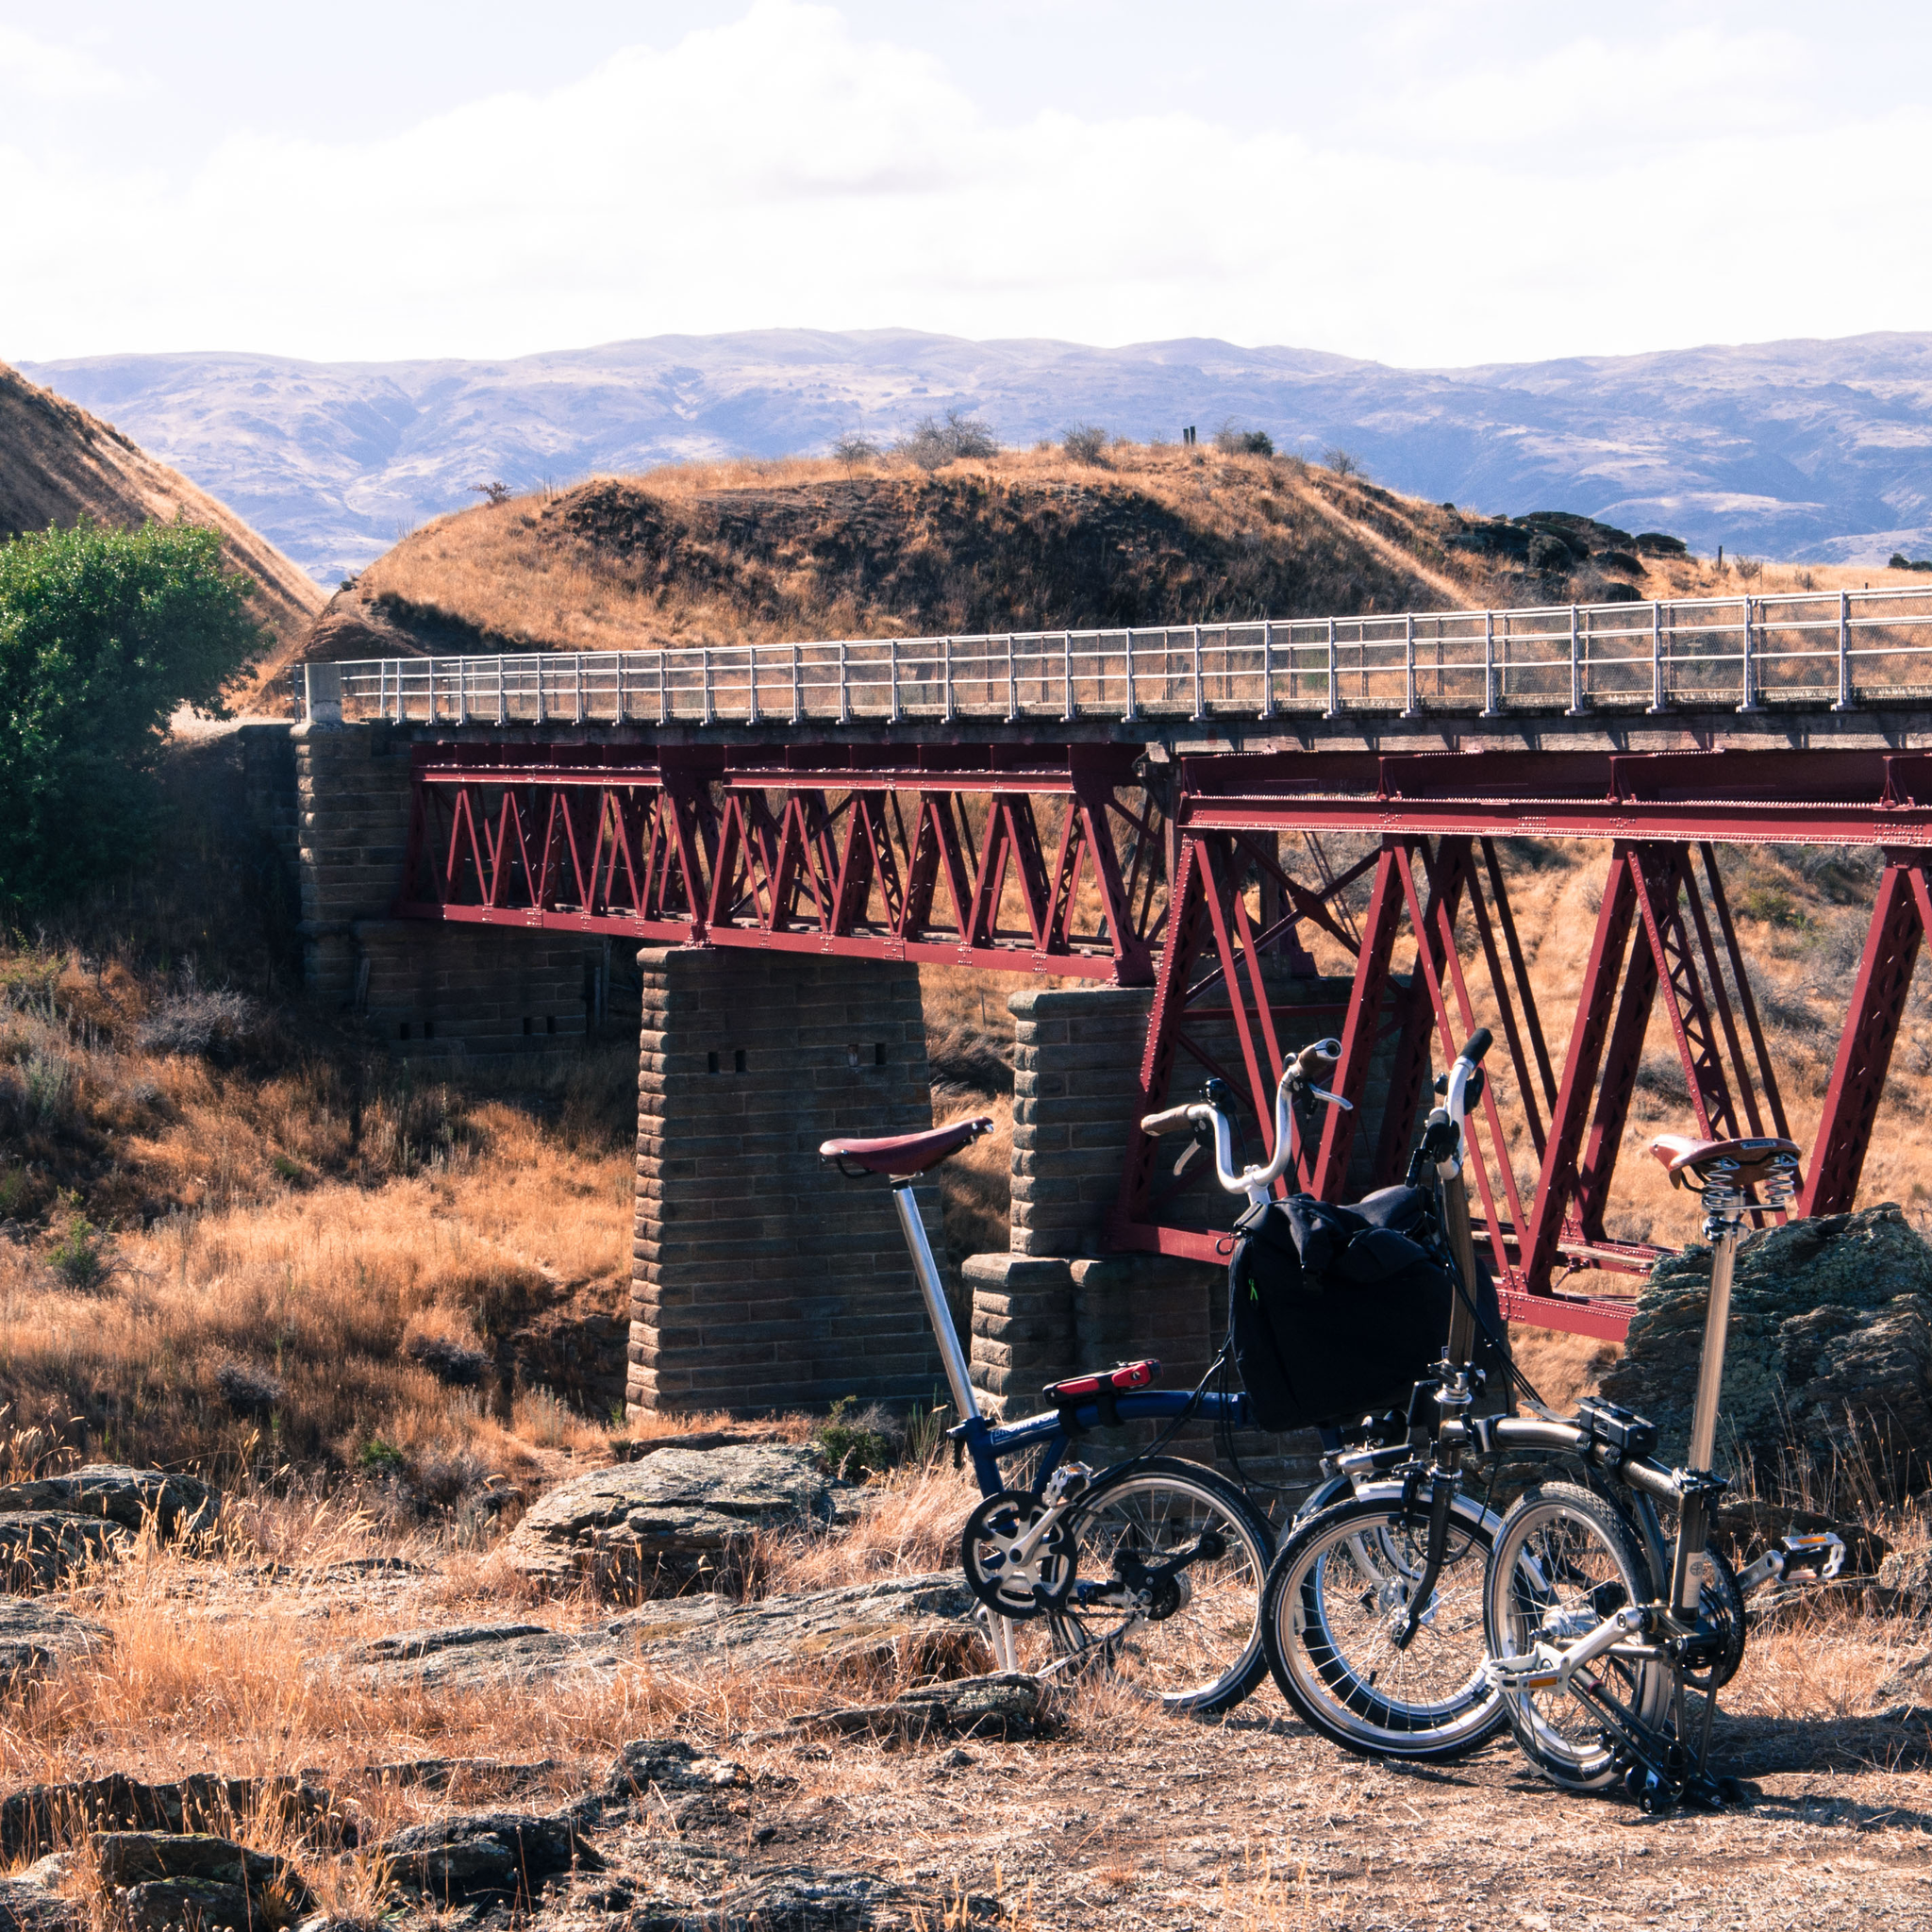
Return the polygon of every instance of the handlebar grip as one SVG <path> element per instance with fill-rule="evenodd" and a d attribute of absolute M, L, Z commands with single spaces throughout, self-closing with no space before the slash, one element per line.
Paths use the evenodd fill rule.
<path fill-rule="evenodd" d="M 1156 1138 L 1191 1124 L 1191 1105 L 1184 1105 L 1141 1118 L 1140 1124 L 1141 1132 Z"/>
<path fill-rule="evenodd" d="M 1332 1064 L 1338 1060 L 1341 1050 L 1341 1041 L 1331 1038 L 1313 1042 L 1305 1048 L 1296 1056 L 1292 1064 L 1292 1071 L 1302 1078 L 1312 1077 L 1324 1064 Z"/>
<path fill-rule="evenodd" d="M 1478 1065 L 1492 1044 L 1492 1033 L 1488 1027 L 1478 1027 L 1460 1049 L 1459 1058 Z"/>

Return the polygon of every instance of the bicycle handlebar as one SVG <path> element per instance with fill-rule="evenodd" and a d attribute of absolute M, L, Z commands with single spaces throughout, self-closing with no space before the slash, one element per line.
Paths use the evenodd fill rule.
<path fill-rule="evenodd" d="M 1328 1105 L 1351 1110 L 1354 1104 L 1339 1095 L 1308 1085 L 1318 1065 L 1334 1063 L 1341 1056 L 1341 1041 L 1329 1039 L 1313 1042 L 1286 1063 L 1276 1092 L 1274 1157 L 1268 1163 L 1235 1171 L 1230 1117 L 1207 1101 L 1171 1108 L 1141 1119 L 1141 1132 L 1157 1137 L 1197 1123 L 1212 1124 L 1217 1181 L 1225 1191 L 1262 1198 L 1292 1162 L 1294 1148 L 1294 1101 L 1304 1091 Z"/>

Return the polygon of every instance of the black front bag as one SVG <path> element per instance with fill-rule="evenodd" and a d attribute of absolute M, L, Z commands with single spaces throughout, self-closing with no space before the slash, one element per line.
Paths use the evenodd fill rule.
<path fill-rule="evenodd" d="M 1431 1198 L 1422 1188 L 1393 1187 L 1371 1195 L 1353 1208 L 1334 1206 L 1303 1194 L 1249 1208 L 1237 1224 L 1240 1236 L 1230 1265 L 1230 1338 L 1238 1372 L 1250 1398 L 1256 1426 L 1271 1432 L 1346 1422 L 1374 1409 L 1407 1408 L 1413 1387 L 1442 1355 L 1454 1290 L 1449 1259 L 1439 1239 Z M 1493 1285 L 1485 1272 L 1477 1305 L 1489 1335 L 1504 1334 Z M 1479 1365 L 1496 1353 L 1485 1337 L 1476 1350 Z"/>

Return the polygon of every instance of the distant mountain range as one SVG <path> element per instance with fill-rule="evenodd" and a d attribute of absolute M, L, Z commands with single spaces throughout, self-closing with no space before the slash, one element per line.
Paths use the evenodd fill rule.
<path fill-rule="evenodd" d="M 33 376 L 98 413 L 228 503 L 325 584 L 358 568 L 425 519 L 475 502 L 470 486 L 499 479 L 519 490 L 678 460 L 819 451 L 848 430 L 890 440 L 925 416 L 956 408 L 985 419 L 1007 443 L 1027 443 L 1088 421 L 1140 441 L 1232 423 L 1314 457 L 1341 445 L 1388 487 L 1491 513 L 1571 509 L 1631 530 L 1667 529 L 1702 554 L 1725 547 L 1790 560 L 1882 563 L 1890 553 L 1932 554 L 1932 334 L 1887 334 L 1441 371 L 1407 370 L 1312 352 L 1192 340 L 1103 349 L 1033 339 L 983 342 L 900 330 L 838 333 L 775 330 L 704 337 L 664 337 L 498 361 L 319 363 L 247 354 L 124 355 L 25 365 Z"/>

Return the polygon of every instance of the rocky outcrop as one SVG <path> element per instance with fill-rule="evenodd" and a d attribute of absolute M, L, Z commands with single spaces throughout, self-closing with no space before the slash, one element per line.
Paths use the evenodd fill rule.
<path fill-rule="evenodd" d="M 137 1532 L 151 1520 L 164 1538 L 211 1526 L 218 1509 L 218 1493 L 192 1476 L 117 1465 L 95 1464 L 61 1474 L 0 1485 L 0 1512 L 44 1511 L 105 1520 Z"/>
<path fill-rule="evenodd" d="M 726 1563 L 760 1529 L 787 1529 L 833 1518 L 832 1487 L 815 1450 L 791 1444 L 728 1444 L 706 1451 L 665 1451 L 640 1462 L 614 1465 L 571 1479 L 546 1494 L 527 1512 L 503 1546 L 506 1558 L 525 1576 L 552 1586 L 569 1587 L 587 1579 L 637 1585 L 661 1577 L 681 1578 Z"/>
<path fill-rule="evenodd" d="M 278 1816 L 338 1842 L 353 1845 L 355 1839 L 324 1787 L 291 1776 L 231 1779 L 200 1773 L 177 1781 L 153 1784 L 118 1773 L 93 1779 L 27 1786 L 0 1800 L 0 1857 L 9 1861 L 39 1857 L 90 1830 L 111 1825 L 173 1837 L 192 1836 L 230 1828 L 237 1818 Z"/>
<path fill-rule="evenodd" d="M 41 1600 L 0 1601 L 0 1686 L 20 1684 L 55 1674 L 67 1663 L 109 1642 L 107 1628 Z M 0 1806 L 0 1850 L 9 1850 L 4 1843 L 4 1806 Z"/>
<path fill-rule="evenodd" d="M 918 1740 L 935 1736 L 968 1736 L 1007 1740 L 1034 1738 L 1049 1725 L 1046 1687 L 1039 1677 L 1024 1673 L 1001 1673 L 922 1686 L 888 1702 L 851 1707 L 801 1716 L 791 1721 L 788 1730 L 828 1730 L 847 1734 Z"/>
<path fill-rule="evenodd" d="M 0 1880 L 0 1932 L 85 1932 L 89 1917 L 81 1902 L 64 1896 L 31 1874 L 17 1874 Z"/>
<path fill-rule="evenodd" d="M 440 1906 L 491 1895 L 531 1900 L 546 1880 L 575 1870 L 602 1870 L 604 1865 L 568 1815 L 496 1812 L 458 1816 L 403 1829 L 385 1840 L 381 1849 L 395 1886 Z"/>
<path fill-rule="evenodd" d="M 131 1932 L 172 1932 L 188 1924 L 246 1932 L 249 1927 L 287 1923 L 310 1904 L 309 1890 L 292 1865 L 218 1836 L 134 1832 L 95 1833 L 92 1840 L 103 1890 L 117 1906 Z"/>
<path fill-rule="evenodd" d="M 114 1523 L 48 1509 L 0 1511 L 0 1586 L 15 1591 L 51 1586 L 85 1565 L 123 1554 L 135 1541 L 135 1533 Z"/>
<path fill-rule="evenodd" d="M 860 1663 L 900 1658 L 938 1665 L 958 1657 L 974 1640 L 971 1595 L 958 1575 L 928 1574 L 735 1604 L 709 1594 L 656 1601 L 590 1630 L 558 1631 L 532 1623 L 462 1626 L 401 1634 L 359 1646 L 336 1663 L 378 1684 L 408 1684 L 436 1689 L 475 1688 L 587 1672 L 608 1676 L 628 1661 L 644 1661 L 658 1669 L 686 1674 L 725 1666 L 755 1671 L 834 1673 Z"/>
<path fill-rule="evenodd" d="M 1866 1453 L 1884 1459 L 1908 1487 L 1922 1488 L 1932 1474 L 1932 1248 L 1909 1227 L 1898 1207 L 1887 1203 L 1857 1213 L 1800 1220 L 1745 1237 L 1738 1256 L 1723 1395 L 1721 1441 L 1734 1441 L 1763 1467 L 1774 1468 L 1794 1443 L 1824 1457 L 1856 1434 Z M 1639 1299 L 1623 1359 L 1603 1377 L 1603 1394 L 1637 1409 L 1659 1424 L 1666 1458 L 1684 1454 L 1708 1294 L 1711 1250 L 1696 1245 L 1657 1264 Z"/>
<path fill-rule="evenodd" d="M 740 1788 L 750 1784 L 749 1773 L 736 1760 L 702 1754 L 684 1740 L 644 1739 L 625 1745 L 606 1779 L 602 1795 L 612 1802 L 630 1803 L 654 1791 L 711 1791 Z"/>
<path fill-rule="evenodd" d="M 1912 1614 L 1924 1614 L 1932 1610 L 1932 1548 L 1918 1547 L 1894 1551 L 1887 1555 L 1878 1566 L 1877 1578 L 1880 1587 L 1894 1592 L 1900 1607 Z"/>
<path fill-rule="evenodd" d="M 71 1473 L 0 1485 L 0 1577 L 14 1590 L 52 1584 L 85 1563 L 120 1554 L 147 1524 L 166 1539 L 211 1526 L 219 1510 L 216 1493 L 193 1477 L 114 1465 L 91 1465 Z"/>

